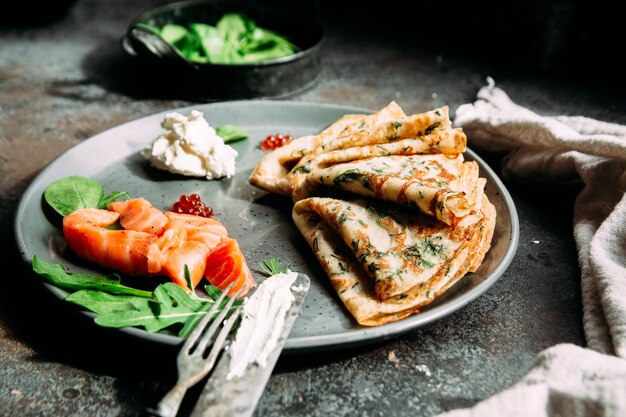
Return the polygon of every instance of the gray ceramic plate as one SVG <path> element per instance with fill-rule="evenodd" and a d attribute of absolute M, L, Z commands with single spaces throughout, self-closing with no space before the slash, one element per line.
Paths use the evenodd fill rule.
<path fill-rule="evenodd" d="M 45 217 L 41 204 L 43 191 L 53 180 L 70 175 L 80 175 L 92 178 L 102 183 L 107 191 L 124 190 L 134 197 L 143 196 L 161 209 L 169 209 L 181 194 L 197 193 L 215 210 L 215 217 L 225 224 L 231 236 L 237 238 L 257 278 L 262 279 L 258 266 L 261 260 L 276 256 L 291 264 L 291 269 L 308 275 L 311 279 L 311 288 L 285 346 L 287 352 L 348 347 L 400 335 L 453 313 L 485 292 L 504 272 L 512 260 L 518 244 L 519 228 L 516 210 L 508 192 L 493 171 L 469 149 L 465 157 L 479 162 L 482 176 L 488 179 L 486 193 L 497 209 L 498 215 L 492 246 L 479 270 L 462 279 L 441 298 L 416 315 L 394 323 L 369 328 L 358 326 L 339 300 L 311 251 L 291 221 L 291 200 L 253 187 L 247 182 L 250 173 L 264 153 L 258 146 L 266 135 L 276 133 L 290 134 L 295 137 L 318 132 L 344 114 L 369 112 L 365 110 L 343 106 L 283 101 L 235 101 L 207 104 L 172 110 L 187 114 L 193 109 L 201 110 L 213 126 L 227 123 L 243 126 L 250 134 L 250 138 L 233 144 L 238 152 L 237 173 L 233 178 L 215 181 L 177 176 L 151 168 L 139 151 L 162 132 L 160 124 L 167 111 L 140 119 L 101 133 L 68 150 L 41 172 L 25 192 L 18 208 L 15 227 L 17 243 L 25 261 L 29 263 L 34 254 L 46 261 L 64 264 L 73 272 L 102 272 L 76 260 L 65 247 L 61 231 Z M 133 328 L 120 330 L 138 337 L 165 344 L 179 344 L 179 337 L 165 334 L 152 334 L 140 329 Z M 45 284 L 53 294 L 63 297 L 67 294 L 58 288 Z"/>

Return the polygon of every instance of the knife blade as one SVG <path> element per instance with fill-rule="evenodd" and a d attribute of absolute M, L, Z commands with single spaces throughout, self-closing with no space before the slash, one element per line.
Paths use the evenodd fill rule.
<path fill-rule="evenodd" d="M 224 351 L 213 372 L 207 381 L 192 412 L 191 417 L 248 417 L 252 415 L 277 362 L 285 342 L 298 315 L 302 304 L 310 286 L 310 280 L 307 275 L 299 273 L 291 287 L 294 300 L 286 313 L 284 325 L 275 347 L 268 357 L 266 366 L 262 367 L 255 364 L 249 365 L 243 377 L 227 380 L 231 358 L 229 350 Z"/>

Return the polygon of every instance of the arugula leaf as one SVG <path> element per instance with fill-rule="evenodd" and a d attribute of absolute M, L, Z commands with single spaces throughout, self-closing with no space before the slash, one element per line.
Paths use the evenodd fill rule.
<path fill-rule="evenodd" d="M 147 298 L 128 295 L 112 294 L 96 290 L 83 289 L 75 292 L 65 297 L 65 301 L 71 302 L 101 315 L 105 315 L 128 310 L 137 309 L 137 305 L 146 302 Z"/>
<path fill-rule="evenodd" d="M 266 260 L 259 264 L 262 270 L 269 276 L 287 272 L 290 265 L 288 262 L 285 266 L 281 266 L 281 262 L 278 258 L 274 257 Z"/>
<path fill-rule="evenodd" d="M 112 274 L 104 276 L 96 276 L 87 274 L 75 273 L 68 273 L 61 265 L 46 262 L 34 255 L 32 259 L 32 265 L 33 271 L 40 275 L 54 285 L 66 289 L 76 291 L 76 290 L 89 289 L 98 290 L 111 293 L 133 295 L 139 297 L 148 298 L 152 298 L 152 292 L 137 289 L 123 285 L 118 274 Z"/>
<path fill-rule="evenodd" d="M 188 288 L 191 289 L 193 289 L 194 288 L 193 283 L 188 266 L 187 264 L 184 264 L 184 278 Z"/>
<path fill-rule="evenodd" d="M 175 325 L 182 325 L 177 335 L 184 338 L 188 336 L 201 318 L 208 312 L 214 302 L 212 299 L 193 298 L 179 285 L 170 282 L 158 285 L 154 291 L 154 299 L 147 299 L 138 297 L 120 296 L 115 296 L 97 291 L 85 290 L 68 296 L 66 300 L 82 306 L 98 314 L 94 321 L 100 326 L 113 328 L 134 327 L 142 327 L 149 332 L 158 332 Z M 237 300 L 231 308 L 231 312 L 243 301 Z M 221 307 L 216 311 L 216 315 L 221 311 Z"/>
<path fill-rule="evenodd" d="M 216 134 L 222 138 L 225 143 L 229 143 L 234 142 L 245 139 L 249 136 L 247 132 L 242 128 L 234 125 L 228 124 L 223 124 L 215 128 Z"/>
<path fill-rule="evenodd" d="M 209 284 L 204 286 L 205 290 L 205 291 L 209 297 L 213 300 L 217 300 L 221 294 L 223 292 L 219 288 L 213 285 Z"/>
<path fill-rule="evenodd" d="M 205 292 L 207 293 L 208 297 L 214 301 L 215 301 L 221 296 L 222 292 L 222 290 L 214 285 L 208 284 L 209 285 L 205 285 Z M 221 309 L 226 305 L 230 298 L 227 295 L 222 301 L 220 306 L 219 308 Z M 236 300 L 233 305 L 236 306 L 242 303 L 244 301 L 240 300 Z"/>
<path fill-rule="evenodd" d="M 211 285 L 206 286 L 207 297 L 199 297 L 194 292 L 191 296 L 180 286 L 172 282 L 158 285 L 153 292 L 136 289 L 120 284 L 120 277 L 116 274 L 105 276 L 95 276 L 86 274 L 68 273 L 61 265 L 48 263 L 33 255 L 33 270 L 56 286 L 75 292 L 68 295 L 65 300 L 96 313 L 95 323 L 101 326 L 114 328 L 133 327 L 143 327 L 149 332 L 158 332 L 175 325 L 179 325 L 178 336 L 186 338 L 222 293 L 220 289 Z M 216 316 L 225 306 L 230 297 L 225 297 L 215 314 Z M 229 314 L 244 301 L 235 299 Z"/>

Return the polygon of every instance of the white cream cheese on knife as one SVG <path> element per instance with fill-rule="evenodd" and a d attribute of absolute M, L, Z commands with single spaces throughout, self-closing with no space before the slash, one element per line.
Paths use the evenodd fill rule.
<path fill-rule="evenodd" d="M 142 151 L 143 156 L 148 159 L 153 166 L 173 173 L 210 179 L 216 179 L 233 176 L 235 172 L 235 162 L 238 152 L 223 141 L 205 119 L 202 112 L 193 109 L 188 117 L 176 112 L 168 113 L 160 125 L 167 130 Z"/>
<path fill-rule="evenodd" d="M 268 357 L 275 348 L 285 323 L 286 314 L 295 299 L 291 288 L 298 275 L 296 272 L 288 271 L 271 276 L 263 281 L 250 298 L 246 299 L 242 307 L 242 319 L 234 341 L 229 348 L 231 359 L 227 380 L 243 376 L 249 364 L 256 363 L 262 367 L 266 367 Z"/>

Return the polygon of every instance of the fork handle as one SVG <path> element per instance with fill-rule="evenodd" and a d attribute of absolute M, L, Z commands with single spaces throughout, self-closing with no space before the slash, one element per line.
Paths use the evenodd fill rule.
<path fill-rule="evenodd" d="M 165 395 L 157 405 L 156 409 L 151 409 L 145 410 L 153 417 L 175 417 L 181 404 L 188 387 L 186 385 L 178 383 Z"/>

